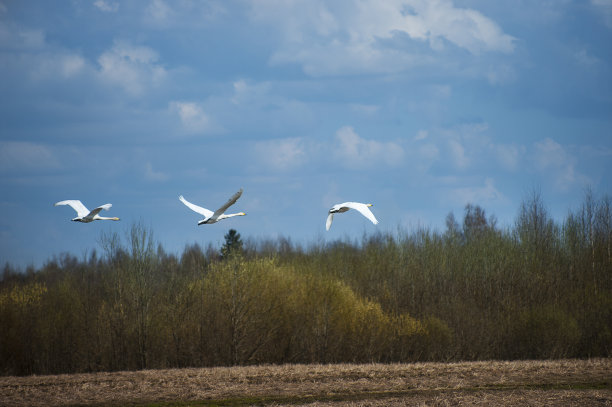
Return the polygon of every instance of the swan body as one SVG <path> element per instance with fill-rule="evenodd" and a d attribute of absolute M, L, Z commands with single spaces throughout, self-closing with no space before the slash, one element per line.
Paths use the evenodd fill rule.
<path fill-rule="evenodd" d="M 68 205 L 74 209 L 77 213 L 77 217 L 70 220 L 85 223 L 89 223 L 95 220 L 110 220 L 117 221 L 120 219 L 117 217 L 103 217 L 98 215 L 101 210 L 108 210 L 113 206 L 110 203 L 102 205 L 90 211 L 84 206 L 80 200 L 66 200 L 55 203 L 53 206 Z"/>
<path fill-rule="evenodd" d="M 376 219 L 374 215 L 369 208 L 374 205 L 354 202 L 346 202 L 344 203 L 334 205 L 329 211 L 328 216 L 326 222 L 326 230 L 330 229 L 333 219 L 334 213 L 343 213 L 351 209 L 355 209 L 368 219 L 374 224 L 378 224 L 378 220 Z"/>
<path fill-rule="evenodd" d="M 181 195 L 179 196 L 179 200 L 188 207 L 192 210 L 204 216 L 204 219 L 199 221 L 198 225 L 208 224 L 212 224 L 224 219 L 230 218 L 236 216 L 243 216 L 247 215 L 243 212 L 228 214 L 223 213 L 238 200 L 242 194 L 243 190 L 242 188 L 232 196 L 225 204 L 215 211 L 213 212 L 207 209 L 194 204 L 188 201 Z"/>

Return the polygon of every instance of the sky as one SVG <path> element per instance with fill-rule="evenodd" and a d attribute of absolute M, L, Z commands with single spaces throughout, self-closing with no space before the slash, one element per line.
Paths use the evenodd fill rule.
<path fill-rule="evenodd" d="M 167 252 L 180 255 L 187 245 L 220 247 L 229 228 L 254 241 L 284 237 L 303 246 L 357 238 L 379 232 L 413 231 L 421 227 L 443 231 L 445 217 L 452 212 L 460 222 L 466 203 L 478 205 L 497 218 L 499 227 L 512 227 L 523 199 L 538 190 L 551 216 L 558 221 L 580 206 L 589 187 L 597 198 L 612 193 L 612 0 L 207 0 L 132 0 L 0 1 L 0 264 L 39 267 L 65 252 L 83 259 L 95 250 L 101 253 L 100 236 L 116 232 L 123 237 L 136 222 L 150 229 Z M 242 187 L 245 193 L 229 211 L 248 214 L 211 225 L 196 225 L 202 217 L 182 204 L 178 196 L 214 211 Z M 114 206 L 100 215 L 121 217 L 121 222 L 101 221 L 85 224 L 69 221 L 77 214 L 69 207 L 53 207 L 55 201 L 79 199 L 90 209 L 109 202 Z M 324 231 L 328 208 L 344 201 L 372 203 L 378 226 L 353 211 L 336 216 L 330 232 Z"/>

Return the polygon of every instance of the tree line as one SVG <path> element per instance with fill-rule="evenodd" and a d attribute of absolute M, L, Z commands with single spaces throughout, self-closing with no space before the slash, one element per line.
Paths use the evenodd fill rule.
<path fill-rule="evenodd" d="M 610 197 L 597 198 L 588 190 L 581 206 L 559 223 L 554 221 L 536 191 L 523 200 L 513 225 L 503 228 L 478 205 L 467 205 L 460 223 L 449 213 L 444 231 L 423 229 L 366 235 L 357 241 L 339 240 L 329 244 L 295 245 L 287 238 L 244 241 L 234 229 L 227 233 L 224 247 L 188 245 L 180 255 L 169 254 L 155 241 L 152 231 L 137 223 L 124 236 L 114 233 L 100 236 L 101 255 L 94 251 L 80 259 L 70 254 L 57 255 L 39 269 L 17 270 L 6 264 L 0 282 L 0 375 L 19 375 L 269 363 L 394 362 L 611 356 L 612 350 L 612 216 Z"/>

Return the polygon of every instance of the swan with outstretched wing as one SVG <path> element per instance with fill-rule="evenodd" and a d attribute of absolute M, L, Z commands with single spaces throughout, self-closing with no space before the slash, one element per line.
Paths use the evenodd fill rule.
<path fill-rule="evenodd" d="M 374 206 L 371 204 L 367 204 L 355 202 L 347 202 L 335 205 L 329 210 L 326 222 L 326 230 L 329 230 L 332 224 L 334 214 L 346 212 L 351 209 L 356 210 L 368 219 L 374 224 L 378 224 L 378 220 L 376 219 L 374 215 L 368 207 Z"/>
<path fill-rule="evenodd" d="M 243 190 L 242 188 L 237 192 L 222 206 L 214 212 L 207 209 L 194 204 L 188 201 L 181 195 L 179 196 L 179 200 L 188 207 L 192 210 L 204 216 L 204 218 L 198 222 L 198 225 L 207 224 L 212 224 L 224 219 L 230 218 L 236 216 L 242 216 L 247 215 L 243 212 L 228 214 L 223 213 L 238 200 L 242 194 Z"/>
<path fill-rule="evenodd" d="M 89 223 L 95 220 L 111 220 L 116 221 L 121 220 L 117 217 L 105 217 L 99 216 L 99 212 L 104 209 L 108 211 L 112 206 L 110 203 L 102 205 L 90 211 L 84 206 L 80 200 L 66 200 L 55 203 L 54 206 L 67 205 L 73 208 L 77 213 L 77 217 L 70 220 L 83 223 Z"/>

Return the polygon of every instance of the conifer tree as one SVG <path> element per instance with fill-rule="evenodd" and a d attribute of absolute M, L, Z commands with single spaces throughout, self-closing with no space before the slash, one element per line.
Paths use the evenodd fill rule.
<path fill-rule="evenodd" d="M 225 238 L 225 242 L 221 249 L 221 254 L 223 258 L 229 257 L 231 253 L 237 254 L 242 252 L 242 247 L 243 243 L 240 234 L 234 229 L 230 229 L 224 237 Z"/>

